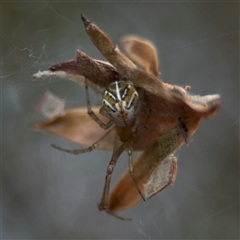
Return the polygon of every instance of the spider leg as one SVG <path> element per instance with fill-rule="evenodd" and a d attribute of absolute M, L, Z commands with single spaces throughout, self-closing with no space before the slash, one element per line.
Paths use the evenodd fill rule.
<path fill-rule="evenodd" d="M 89 147 L 81 149 L 75 149 L 71 150 L 63 148 L 53 144 L 51 144 L 51 146 L 59 150 L 72 154 L 76 155 L 79 154 L 90 152 L 96 148 L 97 148 L 98 144 L 99 143 L 95 143 Z"/>
<path fill-rule="evenodd" d="M 114 123 L 110 120 L 106 123 L 102 122 L 92 110 L 91 107 L 89 92 L 87 83 L 87 79 L 85 79 L 85 88 L 86 96 L 87 108 L 89 116 L 99 124 L 101 128 L 106 129 L 110 128 L 113 124 Z"/>
<path fill-rule="evenodd" d="M 134 176 L 134 170 L 133 165 L 132 154 L 133 148 L 131 147 L 128 148 L 128 152 L 129 168 L 129 173 L 132 179 L 137 190 L 139 194 L 143 200 L 144 202 L 145 200 L 145 198 L 142 193 L 141 190 L 140 190 L 136 180 Z"/>
<path fill-rule="evenodd" d="M 117 215 L 109 209 L 109 192 L 110 188 L 111 178 L 113 171 L 118 159 L 121 154 L 128 146 L 129 145 L 129 141 L 127 141 L 123 143 L 117 148 L 116 148 L 109 163 L 107 170 L 105 179 L 105 183 L 104 187 L 101 201 L 99 205 L 99 210 L 103 210 L 108 213 L 122 220 L 132 220 L 127 218 L 123 218 Z M 117 144 L 117 135 L 115 139 L 115 144 Z"/>
<path fill-rule="evenodd" d="M 133 148 L 133 144 L 136 139 L 138 133 L 137 132 L 140 120 L 138 116 L 132 128 L 131 129 L 133 136 L 132 140 L 130 142 L 128 149 L 128 153 L 129 169 L 129 173 L 139 194 L 143 200 L 144 202 L 145 200 L 145 198 L 142 193 L 140 189 L 134 176 L 134 172 L 132 156 Z M 148 116 L 146 121 L 147 123 L 148 118 Z"/>
<path fill-rule="evenodd" d="M 105 138 L 107 138 L 110 133 L 110 131 L 108 131 L 104 136 L 90 146 L 85 148 L 79 149 L 77 149 L 71 150 L 60 147 L 54 144 L 51 144 L 51 146 L 59 150 L 72 154 L 76 155 L 79 154 L 90 152 L 99 147 L 99 146 L 103 141 L 104 143 Z"/>

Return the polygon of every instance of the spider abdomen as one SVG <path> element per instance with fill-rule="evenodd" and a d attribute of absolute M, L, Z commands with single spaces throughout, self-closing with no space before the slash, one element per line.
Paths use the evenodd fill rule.
<path fill-rule="evenodd" d="M 130 124 L 135 121 L 138 108 L 139 100 L 139 96 L 136 90 L 132 84 L 128 82 L 122 81 L 116 81 L 112 83 L 111 83 L 105 91 L 104 90 L 102 104 L 104 113 L 117 125 L 120 126 L 126 126 Z"/>

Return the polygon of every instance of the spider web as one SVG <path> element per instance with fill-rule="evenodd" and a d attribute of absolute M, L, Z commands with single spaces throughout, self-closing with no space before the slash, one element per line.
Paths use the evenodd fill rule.
<path fill-rule="evenodd" d="M 214 2 L 140 1 L 136 2 L 74 1 L 63 2 L 53 1 L 2 1 L 1 6 L 2 23 L 1 28 L 1 143 L 2 206 L 1 219 L 1 239 L 74 239 L 119 239 L 239 239 L 239 149 L 239 20 L 239 2 Z M 149 200 L 139 204 L 134 208 L 121 213 L 121 216 L 134 218 L 132 222 L 123 222 L 97 210 L 97 205 L 100 201 L 107 165 L 112 153 L 97 150 L 87 154 L 75 156 L 69 155 L 51 148 L 52 143 L 71 149 L 76 148 L 73 144 L 46 134 L 33 132 L 30 128 L 31 123 L 38 121 L 42 118 L 35 110 L 38 102 L 47 90 L 66 100 L 66 107 L 86 106 L 84 89 L 73 82 L 52 77 L 34 82 L 31 75 L 39 70 L 45 70 L 54 63 L 73 59 L 77 48 L 94 58 L 104 60 L 92 44 L 85 32 L 80 19 L 80 13 L 84 14 L 104 30 L 115 43 L 124 35 L 134 33 L 152 41 L 157 45 L 162 80 L 172 84 L 192 86 L 192 92 L 202 95 L 220 93 L 222 101 L 220 112 L 215 118 L 203 121 L 200 128 L 187 147 L 183 147 L 177 154 L 178 160 L 178 172 L 175 184 Z M 114 173 L 112 185 L 114 185 L 121 174 L 128 165 L 125 152 L 119 160 Z M 91 101 L 93 105 L 100 103 L 100 98 L 91 92 Z"/>

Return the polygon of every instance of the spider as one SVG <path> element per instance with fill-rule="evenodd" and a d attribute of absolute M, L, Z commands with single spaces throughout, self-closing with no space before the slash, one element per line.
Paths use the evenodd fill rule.
<path fill-rule="evenodd" d="M 78 115 L 72 110 L 66 111 L 64 116 L 59 116 L 49 121 L 35 124 L 34 128 L 50 132 L 72 141 L 86 143 L 85 137 L 89 136 L 85 132 L 81 138 L 75 129 L 85 129 L 87 124 L 86 114 L 99 125 L 93 128 L 99 138 L 94 137 L 94 143 L 89 147 L 78 150 L 68 150 L 52 145 L 56 148 L 74 154 L 89 152 L 96 148 L 101 149 L 105 148 L 114 150 L 107 169 L 102 197 L 98 208 L 122 220 L 130 220 L 119 216 L 115 212 L 129 208 L 137 204 L 141 199 L 145 200 L 153 196 L 175 182 L 177 168 L 177 158 L 172 154 L 191 138 L 196 131 L 202 118 L 209 118 L 216 114 L 220 106 L 219 95 L 196 96 L 188 94 L 189 86 L 179 87 L 162 82 L 159 78 L 158 63 L 156 51 L 154 47 L 150 42 L 135 36 L 128 36 L 121 39 L 121 44 L 133 61 L 128 58 L 115 46 L 102 30 L 82 16 L 85 29 L 91 40 L 101 53 L 110 63 L 92 59 L 78 49 L 76 59 L 51 66 L 49 72 L 40 74 L 40 76 L 55 74 L 60 77 L 63 73 L 75 81 L 80 82 L 78 76 L 84 76 L 87 107 L 87 114 L 80 111 Z M 120 179 L 109 197 L 109 192 L 112 172 L 120 155 L 124 150 L 128 150 L 129 168 Z M 88 88 L 89 83 L 105 88 L 103 95 L 102 105 L 98 113 L 92 110 Z M 132 151 L 143 151 L 133 164 Z M 103 114 L 108 122 L 101 120 Z M 99 126 L 105 131 L 100 130 Z"/>
<path fill-rule="evenodd" d="M 108 199 L 111 177 L 114 168 L 120 154 L 127 148 L 129 159 L 129 173 L 138 192 L 142 199 L 145 201 L 145 199 L 141 191 L 138 186 L 136 181 L 134 177 L 132 156 L 133 148 L 133 143 L 137 135 L 136 133 L 137 127 L 135 126 L 137 123 L 137 114 L 140 107 L 139 100 L 139 95 L 137 91 L 131 83 L 126 81 L 116 81 L 110 84 L 105 90 L 103 94 L 102 102 L 102 106 L 98 112 L 109 119 L 108 123 L 104 123 L 94 112 L 91 108 L 89 92 L 88 87 L 87 80 L 85 80 L 85 87 L 87 108 L 89 116 L 98 123 L 100 127 L 104 129 L 109 129 L 114 123 L 116 126 L 116 132 L 119 134 L 115 137 L 120 137 L 122 144 L 114 153 L 110 162 L 108 166 L 105 185 L 103 193 L 102 200 L 99 206 L 99 210 L 104 210 L 114 216 L 123 220 L 128 220 L 117 215 L 109 209 L 108 204 Z M 79 154 L 89 152 L 95 149 L 98 145 L 100 141 L 104 141 L 104 137 L 89 147 L 82 149 L 68 150 L 55 145 L 51 145 L 60 150 L 73 154 Z"/>

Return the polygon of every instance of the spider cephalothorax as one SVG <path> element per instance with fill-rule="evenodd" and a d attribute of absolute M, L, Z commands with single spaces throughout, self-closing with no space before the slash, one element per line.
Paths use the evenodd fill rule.
<path fill-rule="evenodd" d="M 139 97 L 138 93 L 132 84 L 128 82 L 124 81 L 116 81 L 112 83 L 106 88 L 106 89 L 103 94 L 102 105 L 102 109 L 106 116 L 113 121 L 116 125 L 121 126 L 125 126 L 129 125 L 135 121 L 138 108 L 139 104 Z"/>

